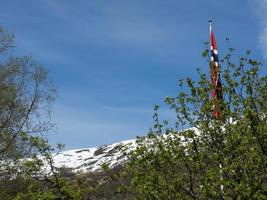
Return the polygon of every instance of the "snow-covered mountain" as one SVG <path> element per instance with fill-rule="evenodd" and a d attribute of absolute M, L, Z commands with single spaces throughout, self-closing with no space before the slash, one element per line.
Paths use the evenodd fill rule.
<path fill-rule="evenodd" d="M 135 139 L 131 140 L 127 140 L 112 144 L 108 145 L 103 145 L 99 147 L 89 148 L 78 149 L 63 151 L 58 154 L 54 154 L 53 157 L 55 167 L 65 167 L 70 169 L 74 172 L 94 172 L 101 171 L 103 163 L 108 163 L 110 168 L 114 168 L 122 163 L 126 160 L 126 156 L 122 153 L 122 147 L 127 147 L 127 151 L 134 150 L 137 146 L 136 140 Z M 187 144 L 183 136 L 179 136 L 181 141 L 185 144 Z M 172 137 L 172 134 L 167 135 L 163 134 L 163 138 Z M 197 133 L 200 131 L 195 128 L 189 128 Z M 154 142 L 149 140 L 148 140 L 145 142 Z"/>
<path fill-rule="evenodd" d="M 101 171 L 103 163 L 109 163 L 110 168 L 116 167 L 120 164 L 126 159 L 121 150 L 121 146 L 126 146 L 133 150 L 136 146 L 135 140 L 127 140 L 109 145 L 103 145 L 99 147 L 78 149 L 63 151 L 57 154 L 54 154 L 53 157 L 55 167 L 63 167 L 70 168 L 74 172 L 82 171 L 83 172 L 92 172 Z"/>

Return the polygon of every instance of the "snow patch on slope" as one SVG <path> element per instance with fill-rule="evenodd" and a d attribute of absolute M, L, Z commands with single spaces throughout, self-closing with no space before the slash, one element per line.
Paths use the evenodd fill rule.
<path fill-rule="evenodd" d="M 54 154 L 53 157 L 55 167 L 63 167 L 70 168 L 74 172 L 95 172 L 101 170 L 104 163 L 108 163 L 111 168 L 116 167 L 126 159 L 121 150 L 121 147 L 127 145 L 131 151 L 137 147 L 135 140 L 127 140 L 109 145 L 103 145 L 99 147 L 78 149 L 63 151 L 57 154 Z"/>
<path fill-rule="evenodd" d="M 127 159 L 122 150 L 121 149 L 127 145 L 127 151 L 135 150 L 137 148 L 137 144 L 135 139 L 131 140 L 127 140 L 115 143 L 108 145 L 103 145 L 99 147 L 78 149 L 63 151 L 58 154 L 53 155 L 54 164 L 56 168 L 65 167 L 71 169 L 72 172 L 94 172 L 101 171 L 103 163 L 108 163 L 110 168 L 113 168 L 120 165 Z M 186 145 L 188 141 L 181 135 L 175 135 L 179 137 L 182 144 Z M 166 139 L 169 137 L 174 139 L 174 134 L 163 134 L 161 139 Z M 192 130 L 199 136 L 200 132 L 197 128 L 190 128 L 183 131 Z M 146 137 L 145 142 L 148 144 L 154 141 Z"/>

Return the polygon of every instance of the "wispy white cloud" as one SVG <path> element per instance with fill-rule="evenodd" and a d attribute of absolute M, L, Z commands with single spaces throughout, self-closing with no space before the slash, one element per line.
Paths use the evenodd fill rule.
<path fill-rule="evenodd" d="M 260 26 L 259 41 L 259 45 L 263 52 L 263 55 L 266 59 L 267 57 L 267 0 L 249 0 L 249 3 L 251 7 L 252 11 L 257 17 L 259 26 Z"/>
<path fill-rule="evenodd" d="M 118 46 L 129 49 L 133 48 L 152 55 L 162 55 L 168 51 L 173 42 L 173 38 L 178 39 L 182 44 L 187 36 L 185 32 L 178 31 L 167 21 L 163 21 L 159 18 L 156 20 L 152 20 L 148 12 L 143 10 L 142 6 L 128 6 L 133 3 L 104 3 L 100 1 L 90 1 L 79 4 L 71 2 L 47 0 L 40 0 L 38 8 L 38 16 L 33 13 L 21 16 L 19 22 L 22 24 L 17 38 L 19 47 L 25 47 L 26 52 L 33 53 L 34 57 L 40 58 L 48 62 L 71 63 L 80 59 L 71 54 L 78 48 L 85 48 L 87 51 L 99 46 L 104 46 L 110 49 Z M 20 12 L 28 12 L 29 8 L 20 10 Z M 16 21 L 13 15 L 8 21 Z M 25 28 L 24 23 L 29 27 L 35 28 Z"/>
<path fill-rule="evenodd" d="M 155 45 L 158 44 L 162 45 L 171 42 L 171 38 L 177 37 L 177 31 L 169 24 L 165 21 L 164 23 L 160 21 L 151 21 L 147 15 L 146 17 L 148 11 L 144 12 L 142 8 L 137 6 L 133 3 L 123 3 L 119 4 L 115 3 L 106 3 L 95 1 L 83 2 L 83 6 L 76 6 L 76 2 L 75 4 L 65 2 L 63 3 L 48 0 L 50 1 L 43 1 L 44 6 L 55 19 L 69 27 L 72 33 L 79 37 L 75 40 L 75 44 L 100 43 L 104 42 L 107 43 L 112 42 L 127 46 L 135 46 L 145 48 L 151 50 L 155 49 Z M 187 35 L 179 31 L 179 37 L 183 40 Z M 64 40 L 65 34 L 61 35 L 61 40 Z M 130 5 L 133 5 L 135 13 Z M 67 32 L 66 34 L 71 34 Z"/>

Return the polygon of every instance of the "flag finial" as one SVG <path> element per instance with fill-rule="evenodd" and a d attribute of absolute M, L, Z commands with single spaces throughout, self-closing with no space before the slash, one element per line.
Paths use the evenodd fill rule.
<path fill-rule="evenodd" d="M 210 33 L 211 35 L 212 27 L 212 19 L 210 17 L 209 22 L 209 27 Z"/>

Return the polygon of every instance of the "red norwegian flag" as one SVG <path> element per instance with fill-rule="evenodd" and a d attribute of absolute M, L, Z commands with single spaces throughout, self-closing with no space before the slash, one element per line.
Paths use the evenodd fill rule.
<path fill-rule="evenodd" d="M 210 61 L 210 72 L 212 88 L 211 95 L 211 100 L 213 103 L 213 116 L 217 119 L 219 119 L 221 114 L 218 108 L 220 106 L 216 103 L 218 103 L 218 100 L 223 100 L 222 83 L 221 85 L 220 74 L 220 70 L 219 63 L 218 52 L 216 44 L 216 42 L 213 30 L 212 31 L 211 21 L 212 23 L 211 19 L 209 22 L 210 28 L 210 46 L 211 50 Z"/>

